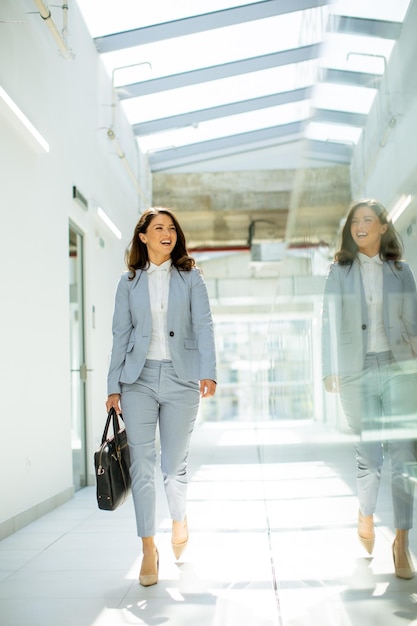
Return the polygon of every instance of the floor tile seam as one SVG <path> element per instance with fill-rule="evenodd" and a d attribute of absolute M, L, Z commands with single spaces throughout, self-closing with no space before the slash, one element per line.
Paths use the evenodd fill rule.
<path fill-rule="evenodd" d="M 95 596 L 94 594 L 86 595 L 81 594 L 73 595 L 66 595 L 54 594 L 44 595 L 40 594 L 32 595 L 26 595 L 22 593 L 18 596 L 14 596 L 0 597 L 0 608 L 3 601 L 16 600 L 17 597 L 27 600 L 54 601 L 71 601 L 73 602 L 89 600 L 93 601 L 95 600 L 105 602 L 111 601 L 115 606 L 112 608 L 119 608 L 120 604 L 120 595 L 107 595 L 99 592 Z"/>
<path fill-rule="evenodd" d="M 96 512 L 92 512 L 81 520 L 77 520 L 72 523 L 66 524 L 67 519 L 65 516 L 65 529 L 59 530 L 34 530 L 33 527 L 42 525 L 42 524 L 54 526 L 58 523 L 58 526 L 61 520 L 56 520 L 52 518 L 48 519 L 48 513 L 31 524 L 11 535 L 12 536 L 16 536 L 19 534 L 25 535 L 27 537 L 33 534 L 38 534 L 59 533 L 58 541 L 63 536 L 72 532 L 83 524 L 90 521 L 94 516 Z"/>
<path fill-rule="evenodd" d="M 11 553 L 34 552 L 25 562 L 18 566 L 13 570 L 12 575 L 21 571 L 22 569 L 30 567 L 35 560 L 52 549 L 65 537 L 69 536 L 71 533 L 66 532 L 56 538 L 41 549 L 37 550 L 31 550 L 20 548 L 3 549 L 3 553 Z M 69 547 L 70 548 L 61 548 L 56 551 L 55 554 L 51 553 L 52 556 L 56 556 L 60 554 L 73 553 L 74 549 Z M 79 571 L 86 572 L 87 570 L 77 568 L 68 570 L 66 567 L 64 571 Z M 55 569 L 35 570 L 36 571 L 61 571 Z M 0 582 L 1 584 L 5 579 Z M 96 550 L 92 551 L 96 553 Z M 90 571 L 95 571 L 96 569 Z"/>
<path fill-rule="evenodd" d="M 2 585 L 13 576 L 16 572 L 16 570 L 11 570 L 13 571 L 7 570 L 6 570 L 2 573 L 6 573 L 6 576 L 0 580 L 0 591 L 2 586 Z M 1 597 L 0 595 L 0 599 L 1 601 Z"/>
<path fill-rule="evenodd" d="M 53 574 L 55 579 L 60 575 L 76 574 L 78 579 L 81 575 L 84 580 L 88 575 L 95 576 L 98 572 L 111 574 L 112 577 L 117 576 L 119 581 L 126 581 L 126 588 L 123 592 L 124 596 L 125 597 L 135 583 L 135 581 L 139 584 L 137 578 L 132 576 L 133 577 L 126 578 L 126 568 L 120 569 L 112 569 L 104 570 L 101 568 L 98 570 L 71 569 L 67 568 L 63 570 L 51 570 L 49 569 L 35 570 L 35 572 L 28 572 L 28 575 L 32 573 L 39 577 L 44 579 Z M 16 575 L 19 577 L 19 571 L 16 570 L 8 573 L 10 574 L 0 581 L 0 600 L 5 599 L 10 596 L 3 596 L 2 590 L 6 589 L 7 585 L 4 584 Z M 51 591 L 49 587 L 45 593 L 48 594 L 44 597 L 50 597 Z M 25 595 L 25 591 L 18 590 L 19 597 Z M 115 591 L 116 596 L 115 597 L 120 598 L 120 593 Z M 71 578 L 71 576 L 64 576 L 64 578 Z M 39 597 L 38 591 L 36 596 Z M 61 582 L 57 582 L 58 586 Z M 108 593 L 111 595 L 111 591 Z"/>
<path fill-rule="evenodd" d="M 127 589 L 123 595 L 120 599 L 116 608 L 120 610 L 120 609 L 127 608 L 124 606 L 129 599 L 129 597 L 132 592 L 136 586 L 139 588 L 139 582 L 138 578 L 136 579 L 132 579 L 128 589 Z"/>
<path fill-rule="evenodd" d="M 283 623 L 281 602 L 276 563 L 272 544 L 271 527 L 268 505 L 268 498 L 266 485 L 265 466 L 266 459 L 263 458 L 262 451 L 263 445 L 258 436 L 259 432 L 256 423 L 254 424 L 255 438 L 255 444 L 257 453 L 258 463 L 260 470 L 260 476 L 262 485 L 263 501 L 264 506 L 265 522 L 267 533 L 269 558 L 272 587 L 275 601 L 277 626 L 284 626 Z"/>
<path fill-rule="evenodd" d="M 55 544 L 58 539 L 57 539 L 47 546 L 43 548 L 38 550 L 33 550 L 34 554 L 28 558 L 25 562 L 18 566 L 13 570 L 12 575 L 19 572 L 25 568 L 26 568 L 41 555 L 48 550 L 51 545 Z M 19 550 L 14 549 L 9 552 L 23 552 L 23 549 Z M 5 581 L 1 581 L 0 584 Z"/>
<path fill-rule="evenodd" d="M 9 547 L 0 545 L 0 556 L 4 553 L 17 552 L 21 553 L 22 552 L 34 552 L 38 553 L 43 549 L 41 548 L 33 548 L 17 545 Z"/>

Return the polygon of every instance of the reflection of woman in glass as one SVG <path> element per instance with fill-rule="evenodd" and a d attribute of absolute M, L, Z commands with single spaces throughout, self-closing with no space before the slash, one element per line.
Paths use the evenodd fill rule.
<path fill-rule="evenodd" d="M 341 403 L 350 428 L 358 435 L 356 450 L 359 509 L 358 532 L 360 541 L 371 555 L 375 539 L 373 515 L 375 511 L 383 461 L 385 451 L 390 459 L 393 508 L 396 533 L 392 548 L 396 576 L 400 578 L 412 578 L 415 572 L 408 549 L 408 532 L 413 522 L 413 484 L 407 476 L 409 465 L 415 462 L 413 437 L 408 430 L 410 424 L 414 424 L 417 410 L 417 297 L 415 280 L 407 263 L 401 261 L 402 246 L 392 223 L 387 220 L 387 212 L 377 200 L 363 200 L 352 206 L 342 233 L 342 244 L 330 269 L 326 282 L 323 315 L 323 370 L 325 389 L 330 392 L 340 392 Z"/>

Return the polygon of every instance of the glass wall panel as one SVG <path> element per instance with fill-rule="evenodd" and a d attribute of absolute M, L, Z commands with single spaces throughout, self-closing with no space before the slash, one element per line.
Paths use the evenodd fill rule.
<path fill-rule="evenodd" d="M 304 419 L 313 417 L 313 379 L 312 370 L 311 319 L 278 319 L 271 321 L 261 317 L 248 320 L 243 318 L 238 321 L 216 321 L 215 328 L 217 347 L 219 385 L 217 395 L 201 404 L 201 412 L 203 419 L 211 421 L 239 420 L 243 421 L 260 420 Z"/>

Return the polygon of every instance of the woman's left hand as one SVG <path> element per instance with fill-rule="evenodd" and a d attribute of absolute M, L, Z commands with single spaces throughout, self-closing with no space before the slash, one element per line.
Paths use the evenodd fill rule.
<path fill-rule="evenodd" d="M 216 382 L 212 380 L 208 379 L 203 379 L 205 380 L 200 380 L 200 394 L 202 398 L 206 398 L 210 397 L 214 395 L 216 390 Z"/>

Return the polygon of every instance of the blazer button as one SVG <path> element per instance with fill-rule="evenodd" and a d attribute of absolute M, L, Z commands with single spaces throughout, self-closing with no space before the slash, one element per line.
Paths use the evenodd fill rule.
<path fill-rule="evenodd" d="M 362 324 L 361 328 L 363 329 L 361 330 L 366 330 L 367 326 L 366 324 Z"/>
<path fill-rule="evenodd" d="M 173 337 L 175 333 L 173 332 L 175 331 L 170 331 L 169 335 L 171 336 L 169 337 Z"/>

